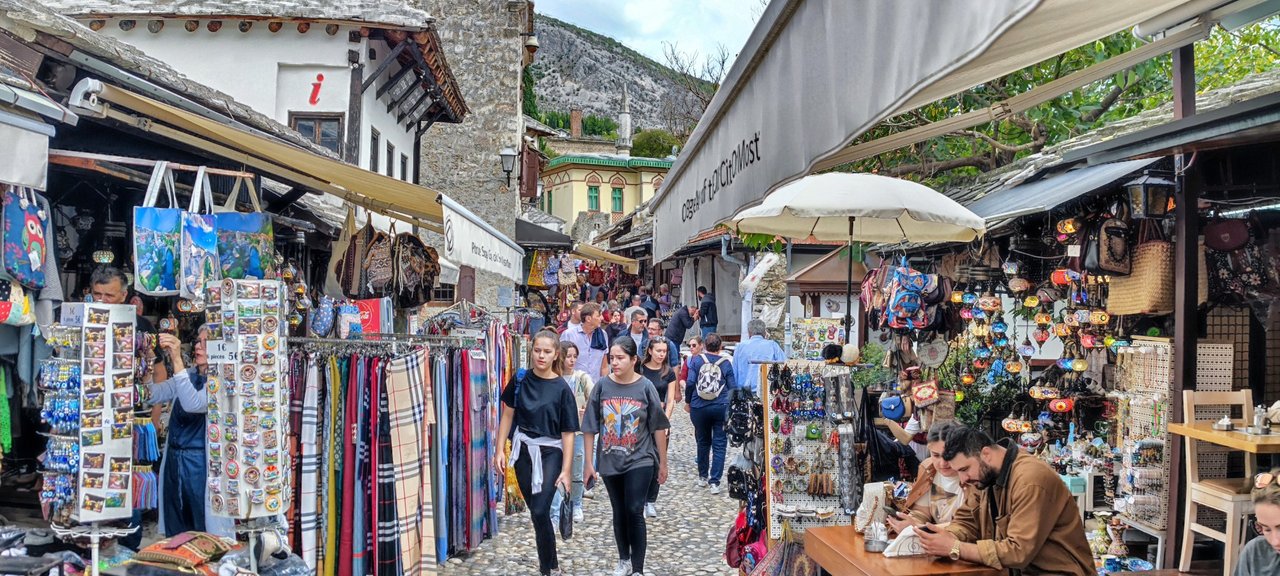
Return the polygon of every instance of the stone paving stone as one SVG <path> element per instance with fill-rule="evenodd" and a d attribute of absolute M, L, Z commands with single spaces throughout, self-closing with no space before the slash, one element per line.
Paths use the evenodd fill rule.
<path fill-rule="evenodd" d="M 718 497 L 695 485 L 697 477 L 693 428 L 682 406 L 674 411 L 669 477 L 658 498 L 658 517 L 648 519 L 648 545 L 645 576 L 734 576 L 738 570 L 727 567 L 723 560 L 724 539 L 738 512 L 739 502 L 727 497 L 727 485 Z M 441 576 L 537 575 L 536 551 L 532 526 L 527 513 L 503 517 L 499 537 L 484 542 L 476 551 L 466 557 L 450 559 L 440 570 Z M 612 529 L 610 505 L 603 486 L 597 486 L 595 499 L 584 499 L 584 521 L 575 525 L 574 537 L 568 542 L 556 538 L 560 565 L 566 576 L 610 576 L 618 560 Z M 730 446 L 728 454 L 730 460 L 736 451 Z"/>

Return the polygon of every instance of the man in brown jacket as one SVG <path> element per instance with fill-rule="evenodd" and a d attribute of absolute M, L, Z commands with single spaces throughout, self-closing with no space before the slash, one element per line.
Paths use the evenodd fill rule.
<path fill-rule="evenodd" d="M 1010 440 L 995 442 L 983 432 L 966 427 L 950 433 L 942 456 L 959 475 L 961 482 L 975 487 L 945 530 L 929 524 L 934 533 L 918 532 L 924 551 L 933 555 L 982 564 L 997 569 L 1006 569 L 1012 574 L 1040 574 L 1092 576 L 1096 572 L 1080 515 L 1074 499 L 1058 474 L 1043 461 L 1023 451 Z"/>

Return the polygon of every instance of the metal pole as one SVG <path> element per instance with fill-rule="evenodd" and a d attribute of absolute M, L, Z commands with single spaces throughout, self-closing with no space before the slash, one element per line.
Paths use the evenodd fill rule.
<path fill-rule="evenodd" d="M 846 312 L 844 325 L 845 333 L 845 343 L 853 342 L 852 333 L 852 287 L 853 265 L 853 245 L 855 217 L 851 216 L 848 218 L 849 226 L 849 235 L 847 271 L 846 302 Z"/>

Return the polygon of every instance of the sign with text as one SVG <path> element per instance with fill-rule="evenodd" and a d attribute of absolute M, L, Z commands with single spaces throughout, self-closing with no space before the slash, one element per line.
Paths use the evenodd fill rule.
<path fill-rule="evenodd" d="M 447 197 L 441 194 L 444 228 L 445 258 L 458 265 L 464 265 L 502 275 L 517 283 L 522 282 L 523 251 L 509 239 L 494 230 L 474 215 Z"/>

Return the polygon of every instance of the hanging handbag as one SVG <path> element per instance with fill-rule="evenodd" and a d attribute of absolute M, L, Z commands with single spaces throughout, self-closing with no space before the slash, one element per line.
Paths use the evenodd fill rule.
<path fill-rule="evenodd" d="M 395 233 L 393 223 L 390 234 L 379 231 L 375 231 L 363 260 L 364 272 L 367 292 L 374 297 L 380 297 L 391 292 L 394 278 L 394 265 L 392 255 L 392 249 Z"/>
<path fill-rule="evenodd" d="M 179 294 L 178 279 L 179 279 L 181 230 L 183 212 L 177 205 L 173 172 L 168 163 L 161 161 L 156 163 L 150 178 L 142 205 L 134 208 L 134 289 L 140 293 L 155 296 L 171 296 Z M 169 208 L 161 208 L 156 205 L 162 190 L 169 200 Z"/>
<path fill-rule="evenodd" d="M 8 280 L 0 279 L 0 322 L 6 325 L 21 326 L 33 324 L 35 320 L 32 302 L 29 294 L 19 283 Z"/>
<path fill-rule="evenodd" d="M 273 222 L 270 216 L 262 211 L 254 181 L 247 177 L 237 177 L 224 205 L 219 209 L 215 208 L 215 218 L 219 239 L 218 250 L 223 278 L 240 279 L 266 279 L 266 272 L 275 267 L 275 252 Z M 253 212 L 237 212 L 236 205 L 242 186 L 246 189 Z"/>
<path fill-rule="evenodd" d="M 0 276 L 13 280 L 27 288 L 34 290 L 43 289 L 46 281 L 44 269 L 47 256 L 46 221 L 50 215 L 42 206 L 41 198 L 33 188 L 3 186 L 3 231 L 0 255 L 3 265 Z"/>
<path fill-rule="evenodd" d="M 179 288 L 180 296 L 196 304 L 198 308 L 203 308 L 205 299 L 205 288 L 209 282 L 221 281 L 221 267 L 218 255 L 218 236 L 214 216 L 209 213 L 213 205 L 209 179 L 202 165 L 197 171 L 188 210 L 182 214 L 182 224 L 180 242 L 180 265 L 181 279 Z"/>
<path fill-rule="evenodd" d="M 437 252 L 433 248 L 426 246 L 416 234 L 405 232 L 397 235 L 394 240 L 393 249 L 394 271 L 394 300 L 398 308 L 415 308 L 431 301 L 431 294 L 440 271 Z"/>
<path fill-rule="evenodd" d="M 1134 252 L 1130 276 L 1119 276 L 1111 278 L 1108 287 L 1107 312 L 1113 315 L 1152 314 L 1166 314 L 1172 312 L 1174 291 L 1173 256 L 1173 244 L 1162 237 L 1157 223 L 1144 221 L 1140 227 L 1138 245 Z"/>
<path fill-rule="evenodd" d="M 375 229 L 372 224 L 371 213 L 366 213 L 366 224 L 353 235 L 342 257 L 339 268 L 339 280 L 344 297 L 361 299 L 369 297 L 364 279 L 364 269 L 363 261 L 374 235 Z"/>
<path fill-rule="evenodd" d="M 1130 274 L 1132 269 L 1132 256 L 1129 244 L 1129 229 L 1126 221 L 1117 215 L 1102 218 L 1091 228 L 1086 236 L 1086 244 L 1083 259 L 1083 267 L 1088 272 L 1099 275 L 1122 276 Z"/>
<path fill-rule="evenodd" d="M 569 491 L 561 487 L 557 487 L 561 500 L 559 514 L 559 531 L 561 536 L 564 541 L 570 540 L 573 535 L 573 508 L 572 499 Z"/>
<path fill-rule="evenodd" d="M 343 263 L 343 259 L 356 231 L 354 209 L 348 204 L 343 226 L 337 239 L 332 245 L 332 251 L 327 265 L 323 292 L 331 298 L 340 299 L 346 296 L 340 281 L 340 269 Z"/>
<path fill-rule="evenodd" d="M 939 401 L 937 382 L 933 380 L 916 383 L 912 391 L 912 397 L 916 408 L 924 408 L 932 405 Z"/>
<path fill-rule="evenodd" d="M 1210 249 L 1222 252 L 1234 251 L 1244 247 L 1250 238 L 1248 220 L 1241 218 L 1220 218 L 1211 221 L 1205 225 L 1203 232 L 1205 245 Z"/>

